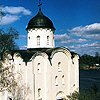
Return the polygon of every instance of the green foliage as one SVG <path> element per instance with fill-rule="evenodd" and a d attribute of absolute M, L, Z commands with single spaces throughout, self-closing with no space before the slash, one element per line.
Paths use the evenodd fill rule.
<path fill-rule="evenodd" d="M 13 28 L 9 28 L 8 31 L 5 32 L 3 29 L 0 29 L 0 56 L 3 56 L 3 59 L 0 59 L 0 92 L 2 92 L 6 90 L 11 93 L 12 97 L 13 95 L 13 100 L 25 100 L 25 98 L 30 91 L 28 86 L 27 88 L 25 83 L 25 86 L 23 83 L 22 85 L 20 84 L 21 80 L 20 76 L 21 77 L 22 77 L 21 74 L 21 72 L 14 72 L 15 67 L 12 59 L 10 59 L 8 53 L 2 51 L 9 50 L 13 50 L 18 49 L 17 44 L 16 46 L 15 40 L 18 39 L 18 32 Z"/>
<path fill-rule="evenodd" d="M 0 29 L 0 52 L 3 50 L 11 50 L 19 48 L 18 47 L 15 42 L 16 39 L 18 39 L 18 31 L 15 29 L 11 27 L 12 28 L 7 29 L 9 30 L 5 32 L 3 29 Z"/>
<path fill-rule="evenodd" d="M 95 65 L 98 64 L 100 65 L 100 56 L 98 52 L 96 52 L 95 56 L 92 56 L 85 54 L 80 57 L 80 62 L 79 60 L 81 69 L 83 67 L 88 67 L 86 66 L 91 67 L 97 66 Z"/>
<path fill-rule="evenodd" d="M 12 28 L 7 29 L 9 30 L 5 32 L 3 29 L 0 29 L 0 92 L 5 90 L 9 90 L 7 91 L 12 90 L 10 88 L 15 85 L 16 85 L 16 80 L 15 82 L 14 76 L 12 71 L 13 67 L 12 65 L 6 66 L 4 66 L 5 61 L 3 60 L 5 59 L 1 60 L 2 56 L 3 54 L 4 56 L 3 51 L 7 50 L 11 50 L 16 49 L 18 48 L 15 42 L 15 39 L 19 38 L 18 37 L 18 33 L 15 29 L 11 27 Z M 7 58 L 6 54 L 4 57 Z"/>
<path fill-rule="evenodd" d="M 76 90 L 74 93 L 73 92 L 71 96 L 68 96 L 69 100 L 78 100 L 79 96 L 79 94 Z"/>
<path fill-rule="evenodd" d="M 69 95 L 69 100 L 100 100 L 100 92 L 99 88 L 95 85 L 94 85 L 88 89 L 81 90 L 81 92 L 79 93 L 75 91 L 70 97 Z"/>

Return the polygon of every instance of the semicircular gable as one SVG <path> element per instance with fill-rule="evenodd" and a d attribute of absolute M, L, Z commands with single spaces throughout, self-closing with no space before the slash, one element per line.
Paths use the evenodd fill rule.
<path fill-rule="evenodd" d="M 56 99 L 59 100 L 57 99 L 61 100 L 59 99 L 64 100 L 62 99 L 66 100 L 66 96 L 64 92 L 63 91 L 59 91 L 56 95 Z"/>
<path fill-rule="evenodd" d="M 52 51 L 52 53 L 50 57 L 52 59 L 55 54 L 55 53 L 62 52 L 66 54 L 66 56 L 71 57 L 71 53 L 70 52 L 67 48 L 63 47 L 59 47 L 61 48 L 56 48 L 56 49 Z"/>
<path fill-rule="evenodd" d="M 34 53 L 27 52 L 29 51 L 23 50 L 22 51 L 20 50 L 15 52 L 14 51 L 13 57 L 21 57 L 19 58 L 23 59 L 24 62 L 28 62 L 31 58 L 33 54 Z"/>
<path fill-rule="evenodd" d="M 71 52 L 72 57 L 71 55 L 72 60 L 74 58 L 75 58 L 79 59 L 79 55 L 77 53 Z"/>
<path fill-rule="evenodd" d="M 22 60 L 21 54 L 18 52 L 16 52 L 13 54 L 13 58 L 18 58 L 19 56 Z"/>
<path fill-rule="evenodd" d="M 73 57 L 79 59 L 79 55 L 77 54 Z"/>
<path fill-rule="evenodd" d="M 10 51 L 8 50 L 4 50 L 6 51 L 3 51 L 1 55 L 1 59 L 4 60 L 5 58 L 8 59 L 12 59 L 12 56 Z"/>
<path fill-rule="evenodd" d="M 48 55 L 44 52 L 39 52 L 41 51 L 37 52 L 31 57 L 31 61 L 33 58 L 34 60 L 36 56 L 41 56 L 45 58 L 48 58 Z"/>

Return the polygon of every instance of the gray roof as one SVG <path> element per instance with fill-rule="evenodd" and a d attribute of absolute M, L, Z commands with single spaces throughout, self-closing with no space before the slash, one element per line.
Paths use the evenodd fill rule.
<path fill-rule="evenodd" d="M 27 27 L 26 30 L 34 28 L 45 28 L 54 29 L 55 31 L 55 29 L 51 20 L 43 14 L 41 10 L 40 9 L 36 16 L 32 18 L 29 22 Z"/>
<path fill-rule="evenodd" d="M 12 51 L 12 55 L 13 54 L 17 52 L 20 54 L 22 59 L 26 62 L 30 60 L 32 56 L 38 52 L 39 54 L 39 52 L 42 53 L 43 53 L 43 52 L 47 54 L 49 58 L 50 60 L 50 58 L 52 54 L 52 53 L 57 52 L 60 50 L 67 50 L 71 53 L 71 55 L 72 59 L 75 55 L 78 55 L 76 53 L 72 52 L 69 51 L 71 50 L 69 50 L 64 47 L 57 47 L 55 48 L 37 48 L 25 50 L 18 50 Z"/>
<path fill-rule="evenodd" d="M 8 51 L 12 56 L 12 60 L 13 58 L 13 56 L 15 53 L 19 53 L 24 62 L 26 62 L 30 61 L 30 60 L 34 54 L 39 53 L 46 53 L 48 55 L 48 59 L 50 59 L 53 58 L 50 56 L 54 53 L 65 50 L 67 51 L 68 50 L 69 51 L 71 55 L 71 59 L 72 58 L 76 55 L 78 55 L 76 53 L 72 52 L 70 52 L 71 51 L 64 47 L 57 47 L 55 48 L 37 48 L 25 50 L 14 50 Z M 1 58 L 3 59 L 3 56 L 4 52 L 2 52 L 2 54 Z M 50 57 L 51 57 L 51 58 L 50 58 Z"/>

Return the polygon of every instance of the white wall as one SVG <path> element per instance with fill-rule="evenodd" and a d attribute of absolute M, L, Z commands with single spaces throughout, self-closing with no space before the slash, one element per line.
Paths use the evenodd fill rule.
<path fill-rule="evenodd" d="M 24 85 L 29 88 L 29 90 L 26 97 L 26 100 L 37 100 L 41 98 L 44 100 L 55 100 L 61 95 L 65 97 L 67 96 L 65 95 L 70 95 L 74 90 L 78 90 L 79 88 L 79 68 L 78 59 L 79 59 L 77 55 L 72 59 L 71 60 L 71 55 L 69 51 L 64 49 L 59 48 L 61 49 L 60 50 L 56 49 L 58 50 L 53 51 L 50 57 L 49 58 L 51 59 L 48 59 L 48 55 L 47 54 L 42 52 L 43 53 L 38 53 L 38 55 L 33 55 L 33 56 L 27 64 L 25 64 L 25 63 L 21 57 L 19 53 L 15 53 L 13 59 L 14 57 L 14 62 L 12 62 L 14 65 L 14 73 L 18 73 L 17 72 L 21 74 L 21 77 L 18 76 L 18 74 L 16 74 L 16 78 L 20 84 Z M 41 95 L 42 96 L 38 97 L 38 91 L 39 87 L 41 90 Z M 3 98 L 7 98 L 7 94 L 3 95 L 1 93 L 2 97 Z M 57 81 L 55 78 L 57 75 Z M 64 75 L 64 80 L 63 78 Z M 75 87 L 74 85 L 75 83 Z M 0 98 L 2 100 L 1 97 Z M 8 62 L 9 64 L 9 61 Z"/>
<path fill-rule="evenodd" d="M 47 87 L 48 89 L 47 84 L 46 79 L 47 81 L 46 77 L 47 71 L 47 61 L 48 59 L 40 55 L 39 55 L 35 57 L 33 61 L 34 63 L 34 67 L 33 65 L 34 69 L 34 73 L 33 71 L 34 75 L 34 79 L 35 83 L 34 81 L 35 89 L 34 93 L 35 91 L 35 100 L 38 100 L 42 98 L 42 100 L 47 100 Z M 38 89 L 41 89 L 40 93 L 41 92 L 39 97 L 38 94 Z"/>
<path fill-rule="evenodd" d="M 66 95 L 69 95 L 70 93 L 70 72 L 71 74 L 70 70 L 71 66 L 71 64 L 70 60 L 71 62 L 70 55 L 69 56 L 62 52 L 57 52 L 59 53 L 55 53 L 52 59 L 52 75 L 51 73 L 52 77 L 51 80 L 52 78 L 52 90 L 55 92 L 52 92 L 52 100 L 56 100 L 55 99 L 57 95 L 57 93 L 62 92 Z M 60 64 L 61 68 L 61 71 L 58 70 L 58 63 L 61 62 L 61 66 Z M 58 83 L 57 81 L 58 85 L 55 84 L 55 78 L 57 75 L 58 79 L 58 81 L 57 79 Z M 62 80 L 62 76 L 64 76 L 64 80 Z M 65 82 L 62 82 L 63 81 Z"/>
<path fill-rule="evenodd" d="M 41 29 L 43 28 L 37 29 L 38 28 L 34 29 L 28 30 L 28 35 L 27 39 L 28 37 L 27 42 L 28 40 L 27 47 L 28 49 L 33 48 L 53 48 L 54 46 L 54 34 L 53 30 L 49 29 Z M 37 45 L 37 36 L 40 36 L 40 45 Z M 47 45 L 47 36 L 49 36 L 49 45 Z"/>

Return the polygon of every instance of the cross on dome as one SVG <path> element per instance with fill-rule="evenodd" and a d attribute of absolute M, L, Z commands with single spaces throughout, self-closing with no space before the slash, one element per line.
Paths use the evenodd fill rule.
<path fill-rule="evenodd" d="M 38 3 L 39 11 L 41 11 L 41 8 L 42 4 L 41 0 L 39 0 L 39 5 Z"/>

